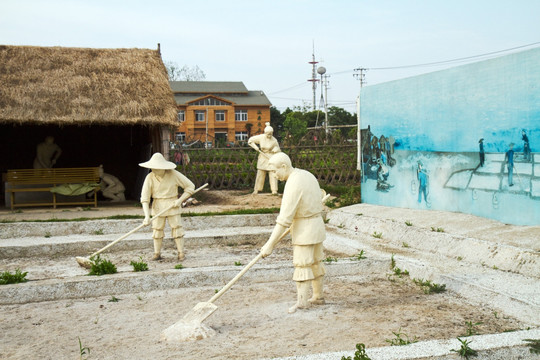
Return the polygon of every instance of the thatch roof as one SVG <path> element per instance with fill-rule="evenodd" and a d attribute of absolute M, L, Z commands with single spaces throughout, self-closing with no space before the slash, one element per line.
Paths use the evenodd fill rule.
<path fill-rule="evenodd" d="M 0 46 L 0 123 L 77 125 L 102 124 L 142 124 L 146 125 L 165 124 L 175 125 L 177 115 L 176 104 L 168 82 L 167 72 L 158 50 L 140 49 L 102 49 L 22 46 Z"/>

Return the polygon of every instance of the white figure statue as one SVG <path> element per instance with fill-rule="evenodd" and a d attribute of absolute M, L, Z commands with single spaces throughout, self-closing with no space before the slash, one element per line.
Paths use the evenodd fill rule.
<path fill-rule="evenodd" d="M 121 201 L 125 201 L 125 187 L 123 183 L 116 177 L 110 174 L 104 172 L 103 166 L 100 164 L 99 171 L 100 178 L 101 180 L 100 185 L 101 189 L 100 190 L 105 198 L 111 199 L 114 202 Z"/>
<path fill-rule="evenodd" d="M 295 268 L 293 278 L 297 285 L 297 303 L 289 309 L 290 314 L 300 308 L 305 308 L 312 304 L 324 304 L 323 287 L 323 278 L 325 271 L 323 261 L 323 242 L 326 236 L 324 222 L 322 216 L 323 206 L 321 200 L 321 191 L 317 179 L 308 171 L 292 167 L 290 159 L 287 155 L 281 152 L 271 157 L 269 164 L 279 181 L 286 181 L 279 215 L 276 220 L 276 224 L 268 241 L 261 249 L 262 256 L 265 257 L 271 254 L 281 235 L 290 227 L 293 247 L 293 263 Z M 310 284 L 313 292 L 312 297 L 308 300 Z"/>
<path fill-rule="evenodd" d="M 281 151 L 277 139 L 273 135 L 273 129 L 267 121 L 263 134 L 253 136 L 248 139 L 248 145 L 259 152 L 257 164 L 257 172 L 253 194 L 256 194 L 263 189 L 266 176 L 266 173 L 269 173 L 269 181 L 272 194 L 276 195 L 278 190 L 277 180 L 273 174 L 270 171 L 268 163 L 271 156 Z"/>
<path fill-rule="evenodd" d="M 37 145 L 36 152 L 36 158 L 34 159 L 33 166 L 34 169 L 43 169 L 52 168 L 56 163 L 62 152 L 62 151 L 58 145 L 54 143 L 54 137 L 50 136 L 45 137 L 45 141 Z"/>
<path fill-rule="evenodd" d="M 181 221 L 180 210 L 180 205 L 194 193 L 195 187 L 193 183 L 185 176 L 176 170 L 176 165 L 172 162 L 166 160 L 161 153 L 154 153 L 150 160 L 138 165 L 153 170 L 146 176 L 141 193 L 141 201 L 145 217 L 143 224 L 148 225 L 150 221 L 150 203 L 152 200 L 152 215 L 155 215 L 161 211 L 171 206 L 173 207 L 152 222 L 154 249 L 153 261 L 161 259 L 161 249 L 164 236 L 164 231 L 165 221 L 167 220 L 171 229 L 173 238 L 177 247 L 179 260 L 185 259 L 184 250 L 184 232 Z M 183 187 L 183 194 L 178 199 L 178 187 Z"/>

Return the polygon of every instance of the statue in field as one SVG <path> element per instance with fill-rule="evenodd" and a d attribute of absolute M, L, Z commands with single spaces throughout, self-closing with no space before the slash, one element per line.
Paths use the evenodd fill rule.
<path fill-rule="evenodd" d="M 181 221 L 180 210 L 181 204 L 189 198 L 194 193 L 195 187 L 192 181 L 176 170 L 176 164 L 166 160 L 161 153 L 155 153 L 149 161 L 139 164 L 141 167 L 148 168 L 152 170 L 146 177 L 143 184 L 141 195 L 141 201 L 145 217 L 143 221 L 144 226 L 150 224 L 150 202 L 152 215 L 153 217 L 165 209 L 166 211 L 158 217 L 152 221 L 154 248 L 153 260 L 161 260 L 161 253 L 162 243 L 164 236 L 164 230 L 165 222 L 168 221 L 178 252 L 178 259 L 182 261 L 185 257 L 184 252 L 184 232 Z M 178 199 L 178 187 L 183 188 L 183 194 Z"/>
<path fill-rule="evenodd" d="M 281 152 L 277 139 L 273 135 L 273 129 L 267 121 L 263 134 L 253 136 L 248 139 L 248 145 L 259 152 L 257 164 L 257 172 L 253 194 L 258 194 L 258 192 L 263 190 L 266 175 L 268 172 L 269 181 L 272 194 L 276 195 L 278 190 L 278 185 L 277 180 L 274 175 L 270 171 L 269 164 L 269 160 L 272 155 Z"/>
<path fill-rule="evenodd" d="M 111 199 L 114 202 L 125 201 L 125 187 L 123 183 L 116 177 L 110 174 L 104 172 L 103 166 L 101 164 L 99 168 L 100 182 L 100 190 L 105 198 Z"/>
<path fill-rule="evenodd" d="M 290 159 L 286 154 L 281 152 L 272 156 L 268 164 L 279 181 L 286 181 L 279 215 L 276 220 L 276 224 L 270 237 L 261 250 L 262 258 L 270 255 L 284 233 L 290 228 L 293 248 L 293 258 L 294 272 L 293 279 L 296 283 L 297 291 L 297 302 L 289 309 L 289 313 L 293 313 L 298 309 L 306 308 L 313 304 L 324 304 L 323 287 L 323 278 L 325 274 L 323 248 L 323 242 L 326 237 L 325 226 L 322 216 L 323 209 L 321 191 L 317 180 L 314 175 L 305 170 L 293 168 Z M 310 286 L 312 290 L 312 297 L 308 299 Z"/>
<path fill-rule="evenodd" d="M 33 166 L 34 169 L 45 169 L 52 168 L 56 163 L 62 152 L 61 148 L 56 144 L 54 142 L 54 137 L 50 136 L 45 137 L 45 141 L 37 145 L 36 152 L 36 158 L 34 159 Z"/>

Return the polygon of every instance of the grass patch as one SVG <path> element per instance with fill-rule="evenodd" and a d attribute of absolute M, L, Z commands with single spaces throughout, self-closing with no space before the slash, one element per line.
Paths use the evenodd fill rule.
<path fill-rule="evenodd" d="M 386 339 L 385 341 L 389 343 L 392 346 L 400 346 L 407 345 L 413 343 L 418 342 L 418 340 L 416 336 L 412 339 L 410 339 L 408 335 L 404 333 L 401 332 L 401 328 L 396 332 L 392 332 L 395 336 L 395 338 L 391 339 Z"/>
<path fill-rule="evenodd" d="M 130 264 L 131 265 L 133 266 L 134 272 L 147 271 L 148 269 L 148 265 L 143 260 L 141 255 L 138 262 L 136 261 L 131 261 Z"/>
<path fill-rule="evenodd" d="M 328 263 L 334 262 L 337 262 L 338 260 L 338 259 L 334 257 L 328 256 L 327 258 L 322 261 Z"/>
<path fill-rule="evenodd" d="M 184 266 L 180 263 L 176 265 L 175 265 L 174 269 L 175 269 L 179 270 L 184 268 Z"/>
<path fill-rule="evenodd" d="M 119 302 L 121 300 L 123 299 L 117 298 L 114 296 L 113 296 L 107 301 L 110 302 Z"/>
<path fill-rule="evenodd" d="M 90 271 L 88 275 L 94 275 L 99 276 L 107 274 L 112 274 L 117 273 L 117 269 L 115 265 L 110 261 L 106 259 L 100 259 L 102 258 L 98 255 L 90 258 L 91 263 L 91 267 Z"/>
<path fill-rule="evenodd" d="M 414 278 L 413 281 L 414 283 L 422 288 L 425 294 L 441 293 L 442 292 L 446 291 L 446 285 L 444 284 L 440 284 L 432 283 L 432 282 L 428 280 L 418 279 Z"/>
<path fill-rule="evenodd" d="M 29 280 L 27 279 L 26 278 L 27 272 L 22 272 L 18 267 L 13 275 L 10 271 L 1 272 L 0 277 L 0 285 L 4 285 L 11 284 L 27 282 Z"/>
<path fill-rule="evenodd" d="M 444 232 L 446 231 L 442 228 L 440 227 L 434 228 L 436 227 L 431 227 L 431 231 L 434 232 Z"/>
<path fill-rule="evenodd" d="M 377 231 L 373 232 L 372 237 L 376 238 L 381 239 L 383 234 L 381 233 L 383 232 L 375 232 Z"/>
<path fill-rule="evenodd" d="M 356 261 L 364 259 L 367 257 L 364 255 L 364 250 L 361 250 L 360 252 L 352 257 L 351 256 L 351 260 L 358 260 Z"/>

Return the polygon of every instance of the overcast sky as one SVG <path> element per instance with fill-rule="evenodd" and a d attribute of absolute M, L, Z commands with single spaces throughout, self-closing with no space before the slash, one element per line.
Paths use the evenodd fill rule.
<path fill-rule="evenodd" d="M 280 111 L 293 106 L 312 105 L 311 64 L 314 43 L 316 61 L 327 69 L 329 77 L 328 105 L 342 107 L 351 112 L 356 110 L 355 101 L 361 84 L 353 75 L 356 68 L 366 68 L 366 86 L 502 55 L 540 46 L 540 0 L 335 0 L 331 1 L 285 0 L 193 0 L 189 1 L 141 0 L 126 1 L 104 0 L 0 0 L 0 44 L 105 48 L 156 48 L 160 42 L 164 61 L 172 61 L 180 65 L 197 66 L 205 72 L 207 81 L 241 81 L 251 90 L 262 90 Z M 470 59 L 437 65 L 408 67 L 403 66 L 442 62 L 463 58 Z M 316 96 L 317 108 L 322 94 L 318 86 Z"/>

